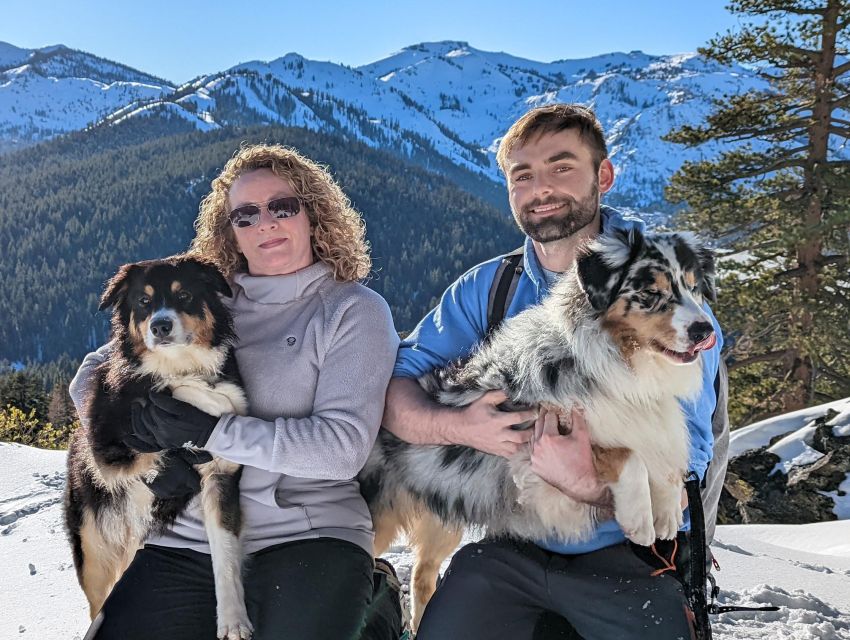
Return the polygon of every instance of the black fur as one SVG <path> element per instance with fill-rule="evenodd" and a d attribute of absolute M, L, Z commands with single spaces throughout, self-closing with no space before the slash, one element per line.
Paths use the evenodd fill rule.
<path fill-rule="evenodd" d="M 124 265 L 107 284 L 100 303 L 100 309 L 112 308 L 112 349 L 107 360 L 95 369 L 89 381 L 90 389 L 82 416 L 83 426 L 73 435 L 69 449 L 64 512 L 76 569 L 82 586 L 85 559 L 83 539 L 85 521 L 93 522 L 96 529 L 107 530 L 115 519 L 126 519 L 129 528 L 138 516 L 138 509 L 131 505 L 132 496 L 148 496 L 138 508 L 148 508 L 150 516 L 142 520 L 142 538 L 165 531 L 187 505 L 192 496 L 168 499 L 155 498 L 144 485 L 142 475 L 156 468 L 133 466 L 150 460 L 124 443 L 123 439 L 131 433 L 130 418 L 132 402 L 145 400 L 151 390 L 164 388 L 169 372 L 142 373 L 143 358 L 150 353 L 137 330 L 131 330 L 131 322 L 137 327 L 159 309 L 167 309 L 208 329 L 204 334 L 209 339 L 201 345 L 198 337 L 191 337 L 193 347 L 214 355 L 209 362 L 219 362 L 218 371 L 188 371 L 180 375 L 193 375 L 213 384 L 225 381 L 240 385 L 238 368 L 232 347 L 235 337 L 232 316 L 218 295 L 232 295 L 229 285 L 217 268 L 198 259 L 180 256 L 167 259 Z M 240 469 L 234 474 L 217 473 L 212 481 L 218 484 L 222 527 L 237 535 L 241 527 L 239 500 Z M 127 539 L 127 545 L 139 544 L 140 540 Z M 121 481 L 104 482 L 107 477 Z"/>

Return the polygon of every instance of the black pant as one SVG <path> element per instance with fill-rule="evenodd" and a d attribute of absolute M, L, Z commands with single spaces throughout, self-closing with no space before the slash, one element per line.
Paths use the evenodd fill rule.
<path fill-rule="evenodd" d="M 331 538 L 320 538 L 277 545 L 251 555 L 246 559 L 244 577 L 247 610 L 254 629 L 253 640 L 396 640 L 400 634 L 401 618 L 398 596 L 393 592 L 376 593 L 372 558 L 358 545 Z M 99 628 L 96 620 L 86 637 L 99 640 L 214 640 L 216 636 L 216 604 L 210 555 L 193 551 L 148 545 L 140 550 L 105 602 Z"/>
<path fill-rule="evenodd" d="M 650 576 L 654 568 L 636 556 L 627 543 L 584 554 L 564 555 L 547 552 L 531 543 L 499 538 L 465 546 L 454 557 L 442 581 L 424 613 L 416 640 L 526 640 L 582 637 L 587 640 L 663 639 L 692 638 L 687 605 L 681 584 L 669 574 Z M 552 617 L 553 613 L 570 623 L 559 625 Z"/>

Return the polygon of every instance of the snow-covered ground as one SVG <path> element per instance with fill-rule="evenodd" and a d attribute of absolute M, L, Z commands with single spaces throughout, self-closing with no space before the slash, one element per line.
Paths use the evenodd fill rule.
<path fill-rule="evenodd" d="M 716 637 L 723 639 L 768 639 L 791 638 L 850 639 L 850 520 L 804 525 L 719 526 L 715 547 L 721 570 L 717 575 L 723 602 L 749 605 L 776 604 L 781 609 L 774 613 L 727 613 L 715 618 Z M 0 639 L 62 640 L 83 638 L 88 620 L 87 605 L 77 582 L 62 522 L 61 507 L 65 470 L 65 452 L 46 451 L 0 442 L 0 577 Z M 386 556 L 407 580 L 413 559 L 407 547 L 399 543 Z"/>

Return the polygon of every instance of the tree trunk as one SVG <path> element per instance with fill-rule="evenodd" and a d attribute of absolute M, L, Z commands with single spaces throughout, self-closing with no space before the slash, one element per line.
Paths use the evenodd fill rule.
<path fill-rule="evenodd" d="M 808 129 L 808 158 L 804 169 L 803 192 L 808 200 L 803 223 L 805 232 L 804 239 L 797 248 L 796 255 L 801 274 L 798 283 L 800 306 L 796 313 L 792 310 L 799 337 L 804 339 L 812 334 L 813 324 L 812 306 L 818 295 L 820 287 L 820 274 L 823 243 L 818 233 L 823 217 L 823 205 L 827 191 L 822 168 L 826 167 L 835 78 L 834 69 L 836 50 L 836 37 L 840 15 L 840 0 L 829 0 L 822 19 L 821 44 L 816 64 L 814 80 L 815 100 L 812 111 L 812 123 Z M 790 349 L 786 357 L 791 387 L 783 399 L 784 411 L 793 411 L 807 406 L 813 399 L 815 369 L 811 355 L 805 347 Z"/>

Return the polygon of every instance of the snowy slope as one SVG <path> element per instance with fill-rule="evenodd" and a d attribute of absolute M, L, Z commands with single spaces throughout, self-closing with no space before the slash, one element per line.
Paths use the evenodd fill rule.
<path fill-rule="evenodd" d="M 60 134 L 85 128 L 121 106 L 139 100 L 147 100 L 170 92 L 174 89 L 164 81 L 126 66 L 61 46 L 47 47 L 36 50 L 25 50 L 0 42 L 0 150 L 20 147 Z"/>
<path fill-rule="evenodd" d="M 721 569 L 717 574 L 722 603 L 758 606 L 765 604 L 780 605 L 780 612 L 722 614 L 715 618 L 715 636 L 721 640 L 740 639 L 850 639 L 850 511 L 838 521 L 803 525 L 739 525 L 718 527 L 714 547 Z M 87 605 L 78 586 L 62 524 L 61 503 L 65 475 L 64 452 L 46 451 L 0 442 L 0 573 L 5 579 L 0 595 L 0 639 L 54 640 L 83 637 L 88 622 Z M 414 557 L 402 540 L 386 555 L 407 582 Z M 814 414 L 791 414 L 785 424 L 789 434 L 804 428 Z M 733 446 L 744 434 L 753 442 L 756 429 L 733 434 Z M 770 422 L 760 425 L 770 433 L 776 429 Z M 843 401 L 845 412 L 850 409 L 850 399 Z"/>
<path fill-rule="evenodd" d="M 409 156 L 433 154 L 499 182 L 494 158 L 499 139 L 514 120 L 532 106 L 558 101 L 578 101 L 594 107 L 604 125 L 618 177 L 611 203 L 643 208 L 661 202 L 665 181 L 685 161 L 718 151 L 710 144 L 697 151 L 662 142 L 660 136 L 684 124 L 700 122 L 709 111 L 713 99 L 761 85 L 747 69 L 717 66 L 694 55 L 649 56 L 640 52 L 608 54 L 586 59 L 537 62 L 502 53 L 480 51 L 463 42 L 448 41 L 413 45 L 382 60 L 358 68 L 309 60 L 293 52 L 269 62 L 253 61 L 194 80 L 170 92 L 162 83 L 96 58 L 97 64 L 79 62 L 92 57 L 60 47 L 28 53 L 29 64 L 22 64 L 23 49 L 0 45 L 0 60 L 14 61 L 16 68 L 0 75 L 0 145 L 35 140 L 83 127 L 97 117 L 115 123 L 126 117 L 180 115 L 180 109 L 161 109 L 163 99 L 185 110 L 182 116 L 203 130 L 229 124 L 274 123 L 338 133 Z M 77 69 L 69 78 L 68 67 Z"/>
<path fill-rule="evenodd" d="M 0 42 L 0 151 L 85 127 L 97 119 L 110 124 L 132 117 L 183 117 L 202 131 L 229 124 L 242 125 L 273 123 L 339 134 L 427 162 L 434 155 L 496 181 L 501 181 L 494 159 L 499 140 L 511 123 L 531 107 L 558 101 L 579 102 L 593 106 L 605 129 L 609 150 L 618 172 L 610 203 L 647 210 L 663 202 L 663 187 L 683 162 L 716 155 L 722 148 L 714 142 L 693 150 L 661 141 L 661 136 L 686 124 L 700 124 L 712 109 L 712 101 L 766 85 L 749 70 L 740 66 L 724 67 L 693 54 L 654 56 L 640 52 L 614 53 L 583 59 L 537 62 L 498 52 L 485 52 L 457 40 L 412 45 L 384 59 L 357 68 L 326 62 L 311 61 L 293 52 L 268 62 L 253 61 L 192 80 L 178 88 L 124 66 L 59 46 L 30 51 Z M 837 154 L 850 156 L 850 149 L 837 149 Z M 163 100 L 177 107 L 163 109 Z"/>
<path fill-rule="evenodd" d="M 512 122 L 531 107 L 556 101 L 579 102 L 592 105 L 601 119 L 618 176 L 612 202 L 643 208 L 660 202 L 667 179 L 684 162 L 719 150 L 710 144 L 698 152 L 660 141 L 660 136 L 685 124 L 699 123 L 710 112 L 712 99 L 760 85 L 760 81 L 742 67 L 724 68 L 693 55 L 651 56 L 638 52 L 609 54 L 592 58 L 542 63 L 505 54 L 478 50 L 463 42 L 450 41 L 413 45 L 385 59 L 355 69 L 334 63 L 310 61 L 293 52 L 270 62 L 253 61 L 194 81 L 177 90 L 172 99 L 220 124 L 272 122 L 351 135 L 368 144 L 393 149 L 408 155 L 427 148 L 470 170 L 500 181 L 494 155 L 500 138 Z"/>

